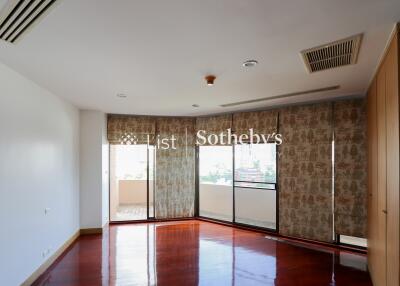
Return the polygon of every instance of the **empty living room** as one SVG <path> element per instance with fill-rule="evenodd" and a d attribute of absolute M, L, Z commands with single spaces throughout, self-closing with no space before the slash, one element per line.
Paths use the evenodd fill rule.
<path fill-rule="evenodd" d="M 0 286 L 131 286 L 135 285 L 186 286 L 248 286 L 263 285 L 298 286 L 400 286 L 400 0 L 280 0 L 0 0 L 0 248 Z"/>

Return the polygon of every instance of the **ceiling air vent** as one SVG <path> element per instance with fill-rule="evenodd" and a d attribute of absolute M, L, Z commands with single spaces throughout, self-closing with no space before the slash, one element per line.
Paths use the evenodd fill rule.
<path fill-rule="evenodd" d="M 224 107 L 230 107 L 242 105 L 247 104 L 262 102 L 279 99 L 284 99 L 297 96 L 310 94 L 314 93 L 330 91 L 339 89 L 341 87 L 338 85 L 334 85 L 336 86 L 331 86 L 320 88 L 295 92 L 283 94 L 267 97 L 249 100 L 231 103 L 223 104 L 219 106 Z"/>
<path fill-rule="evenodd" d="M 310 73 L 325 70 L 356 63 L 362 37 L 362 33 L 351 37 L 330 43 L 313 48 L 305 50 L 301 52 L 303 59 L 307 69 Z"/>
<path fill-rule="evenodd" d="M 35 24 L 49 12 L 51 7 L 58 1 L 56 0 L 9 0 L 5 6 L 2 10 L 0 16 L 0 39 L 11 43 L 15 43 L 23 35 L 32 28 L 34 24 Z"/>

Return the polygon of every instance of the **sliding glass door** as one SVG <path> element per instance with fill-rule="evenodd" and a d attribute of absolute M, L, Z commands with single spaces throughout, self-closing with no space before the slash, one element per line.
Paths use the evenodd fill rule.
<path fill-rule="evenodd" d="M 205 217 L 231 222 L 233 218 L 233 167 L 232 146 L 199 146 L 199 215 Z"/>
<path fill-rule="evenodd" d="M 276 171 L 276 143 L 269 143 L 267 144 L 244 144 L 232 146 L 200 146 L 198 150 L 199 154 L 199 177 L 198 181 L 199 203 L 199 215 L 203 217 L 273 230 L 277 229 L 277 197 L 276 182 L 277 178 Z"/>
<path fill-rule="evenodd" d="M 235 145 L 235 173 L 234 182 L 235 204 L 235 222 L 238 223 L 276 230 L 276 208 L 277 204 L 276 187 L 276 143 L 269 143 L 267 144 L 247 144 Z"/>
<path fill-rule="evenodd" d="M 154 170 L 153 166 L 154 162 L 154 147 L 149 145 L 110 145 L 110 221 L 120 221 L 143 220 L 154 217 L 154 210 L 153 206 L 154 202 L 154 191 L 153 184 Z"/>

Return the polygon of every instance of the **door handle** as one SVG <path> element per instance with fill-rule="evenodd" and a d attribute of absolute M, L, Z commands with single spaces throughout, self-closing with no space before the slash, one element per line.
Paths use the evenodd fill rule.
<path fill-rule="evenodd" d="M 385 214 L 387 214 L 387 210 L 383 210 L 381 211 Z"/>

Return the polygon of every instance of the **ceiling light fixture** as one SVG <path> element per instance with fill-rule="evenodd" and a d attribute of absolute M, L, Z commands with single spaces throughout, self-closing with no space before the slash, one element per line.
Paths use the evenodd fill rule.
<path fill-rule="evenodd" d="M 213 85 L 216 78 L 214 75 L 209 75 L 205 77 L 205 79 L 207 83 L 208 86 L 212 86 Z"/>
<path fill-rule="evenodd" d="M 193 104 L 192 107 L 197 108 L 200 106 L 197 104 Z"/>
<path fill-rule="evenodd" d="M 253 67 L 257 65 L 258 63 L 258 61 L 254 60 L 248 60 L 242 63 L 243 67 Z"/>

